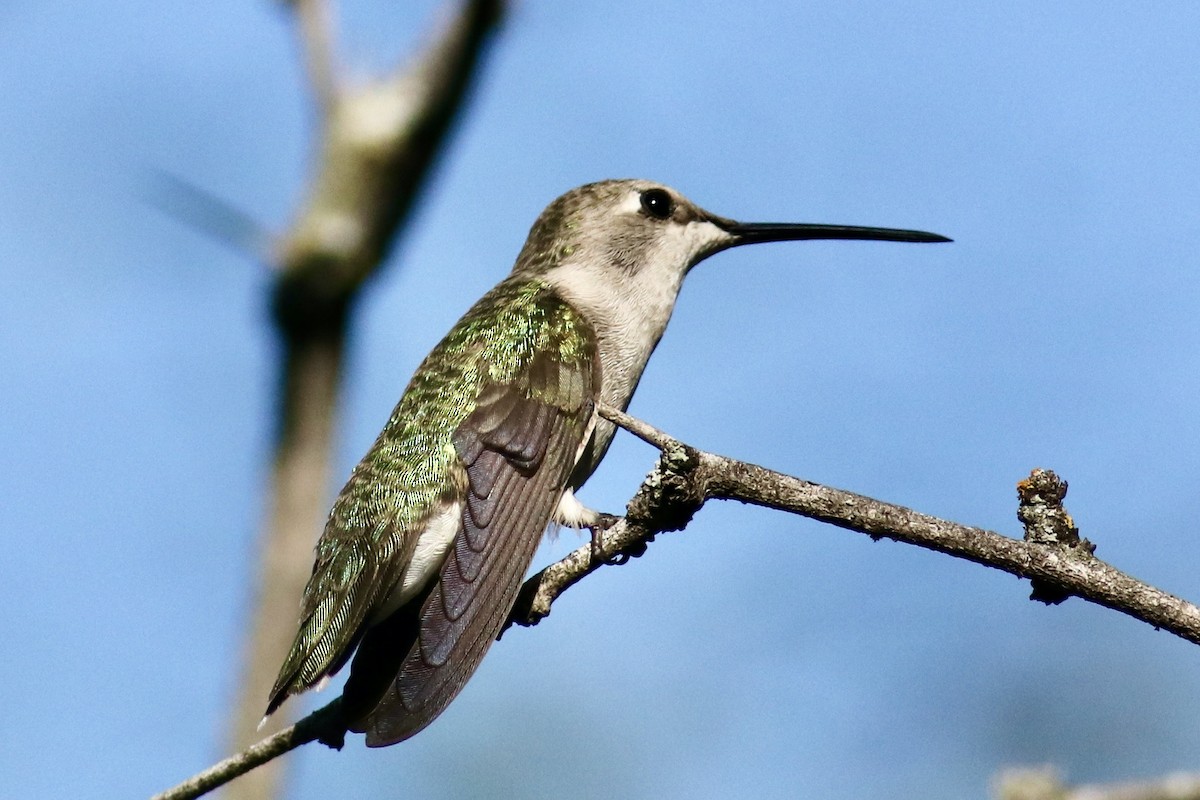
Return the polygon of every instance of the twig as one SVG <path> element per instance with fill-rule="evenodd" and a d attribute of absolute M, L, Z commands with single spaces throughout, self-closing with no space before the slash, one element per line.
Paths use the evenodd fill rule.
<path fill-rule="evenodd" d="M 273 235 L 252 216 L 229 201 L 184 178 L 161 169 L 150 168 L 144 180 L 144 198 L 146 202 L 168 216 L 243 256 L 258 262 L 270 256 Z"/>
<path fill-rule="evenodd" d="M 247 748 L 238 754 L 227 758 L 169 790 L 153 796 L 150 800 L 189 800 L 203 795 L 241 775 L 294 749 L 331 733 L 336 737 L 340 711 L 340 697 L 308 715 L 295 724 L 287 727 Z"/>
<path fill-rule="evenodd" d="M 327 115 L 334 103 L 340 88 L 338 71 L 334 61 L 335 48 L 333 43 L 335 35 L 332 13 L 325 0 L 285 0 L 296 16 L 309 84 L 322 116 Z"/>

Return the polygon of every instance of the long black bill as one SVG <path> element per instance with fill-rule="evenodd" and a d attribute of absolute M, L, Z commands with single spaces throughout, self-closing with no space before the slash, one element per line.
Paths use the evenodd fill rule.
<path fill-rule="evenodd" d="M 728 221 L 722 227 L 738 238 L 730 246 L 754 243 L 805 240 L 868 240 L 929 243 L 952 242 L 949 238 L 938 234 L 915 230 L 854 226 L 795 223 L 743 223 Z"/>

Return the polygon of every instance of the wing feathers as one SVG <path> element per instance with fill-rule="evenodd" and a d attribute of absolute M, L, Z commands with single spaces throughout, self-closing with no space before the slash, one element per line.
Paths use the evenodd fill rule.
<path fill-rule="evenodd" d="M 369 746 L 383 746 L 408 738 L 434 719 L 461 689 L 494 640 L 511 607 L 525 573 L 567 481 L 590 414 L 593 370 L 590 363 L 566 366 L 551 358 L 534 358 L 523 385 L 484 392 L 479 404 L 453 437 L 470 481 L 460 531 L 435 585 L 421 608 L 418 637 L 402 664 L 394 682 L 362 724 Z"/>

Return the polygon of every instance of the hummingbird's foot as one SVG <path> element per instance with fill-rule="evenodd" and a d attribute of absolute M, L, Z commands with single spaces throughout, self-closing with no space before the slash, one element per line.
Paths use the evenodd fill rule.
<path fill-rule="evenodd" d="M 571 489 L 567 489 L 563 494 L 555 511 L 554 522 L 576 529 L 588 529 L 591 534 L 591 560 L 593 564 L 604 563 L 618 564 L 627 561 L 627 557 L 619 555 L 610 560 L 604 555 L 602 543 L 603 533 L 612 527 L 622 517 L 602 512 L 598 512 L 583 505 L 578 500 Z"/>
<path fill-rule="evenodd" d="M 622 517 L 602 512 L 595 512 L 595 520 L 586 525 L 591 535 L 591 560 L 593 564 L 600 563 L 618 565 L 626 562 L 629 557 L 622 554 L 617 554 L 611 558 L 606 556 L 603 549 L 603 534 L 619 521 Z"/>

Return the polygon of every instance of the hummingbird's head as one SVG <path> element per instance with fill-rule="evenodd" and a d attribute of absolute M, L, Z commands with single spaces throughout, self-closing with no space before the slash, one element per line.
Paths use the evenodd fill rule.
<path fill-rule="evenodd" d="M 674 275 L 676 284 L 690 267 L 710 254 L 733 244 L 732 237 L 718 222 L 727 222 L 706 212 L 669 187 L 645 180 L 609 180 L 585 185 L 569 191 L 552 202 L 534 224 L 514 271 L 538 274 L 572 264 L 585 265 L 590 269 L 614 270 L 616 275 L 630 277 L 651 269 L 667 280 Z"/>
<path fill-rule="evenodd" d="M 630 278 L 649 272 L 662 281 L 676 284 L 697 263 L 716 252 L 743 244 L 810 239 L 862 239 L 913 242 L 937 242 L 950 241 L 940 235 L 911 230 L 800 223 L 741 223 L 704 210 L 670 187 L 646 180 L 628 179 L 603 181 L 574 188 L 552 202 L 535 222 L 513 272 L 541 275 L 559 267 L 575 265 L 590 269 L 615 271 L 615 276 Z"/>

